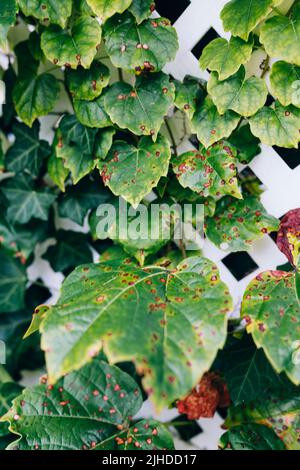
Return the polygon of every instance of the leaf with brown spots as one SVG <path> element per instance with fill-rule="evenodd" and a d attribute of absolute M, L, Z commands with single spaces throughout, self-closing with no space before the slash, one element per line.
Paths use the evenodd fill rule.
<path fill-rule="evenodd" d="M 155 448 L 173 449 L 172 437 L 163 425 L 153 420 L 144 420 L 132 425 L 131 421 L 143 404 L 141 393 L 135 381 L 125 372 L 98 359 L 94 359 L 91 363 L 80 370 L 64 377 L 54 386 L 48 384 L 44 379 L 40 385 L 25 389 L 21 395 L 13 400 L 13 406 L 1 420 L 10 422 L 10 431 L 20 437 L 9 446 L 9 449 L 28 450 L 91 450 L 136 449 L 151 450 Z"/>
<path fill-rule="evenodd" d="M 254 451 L 271 450 L 286 450 L 285 446 L 281 439 L 277 437 L 274 431 L 266 426 L 259 425 L 255 423 L 252 423 L 234 427 L 221 436 L 218 447 L 223 450 L 240 450 L 245 451 L 250 450 Z"/>
<path fill-rule="evenodd" d="M 257 347 L 262 347 L 268 359 L 271 363 L 277 373 L 284 371 L 292 382 L 296 384 L 300 384 L 300 306 L 297 299 L 295 289 L 295 277 L 294 273 L 281 271 L 267 271 L 260 274 L 253 279 L 245 291 L 241 309 L 241 316 L 247 321 L 247 331 L 251 333 Z"/>
<path fill-rule="evenodd" d="M 226 336 L 227 313 L 232 309 L 232 301 L 226 285 L 221 282 L 217 267 L 209 260 L 199 257 L 192 257 L 180 263 L 175 270 L 159 266 L 140 269 L 129 260 L 86 265 L 77 268 L 64 282 L 58 303 L 51 308 L 41 326 L 42 336 L 42 347 L 46 352 L 47 365 L 50 381 L 55 381 L 65 373 L 83 366 L 103 347 L 109 361 L 116 362 L 131 360 L 135 362 L 138 371 L 144 375 L 143 382 L 145 389 L 151 397 L 158 409 L 184 396 L 197 384 L 203 373 L 209 369 L 218 351 L 224 344 Z M 70 324 L 72 328 L 65 328 Z"/>
<path fill-rule="evenodd" d="M 18 3 L 21 9 L 25 16 L 34 17 L 41 21 L 48 22 L 62 26 L 60 27 L 65 27 L 66 23 L 72 12 L 72 0 L 65 0 L 62 2 L 59 0 L 18 0 Z"/>
<path fill-rule="evenodd" d="M 283 252 L 293 266 L 297 266 L 300 254 L 300 209 L 295 209 L 290 211 L 285 215 L 281 221 L 277 237 L 277 245 L 279 249 Z"/>

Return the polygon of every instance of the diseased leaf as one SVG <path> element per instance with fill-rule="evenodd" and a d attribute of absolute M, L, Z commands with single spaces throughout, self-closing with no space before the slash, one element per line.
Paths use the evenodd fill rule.
<path fill-rule="evenodd" d="M 300 209 L 295 209 L 288 212 L 281 220 L 279 229 L 277 237 L 277 245 L 279 249 L 283 252 L 288 259 L 291 264 L 296 267 L 298 265 L 300 253 Z"/>
<path fill-rule="evenodd" d="M 13 258 L 7 251 L 0 247 L 0 263 L 1 267 L 0 276 L 0 312 L 13 312 L 24 307 L 24 302 L 25 286 L 27 281 L 25 267 L 21 264 L 19 260 Z"/>
<path fill-rule="evenodd" d="M 105 110 L 104 103 L 104 95 L 102 95 L 92 101 L 82 100 L 74 100 L 73 104 L 76 115 L 78 120 L 82 125 L 93 128 L 102 128 L 107 127 L 112 125 L 110 118 Z"/>
<path fill-rule="evenodd" d="M 109 0 L 86 0 L 88 4 L 96 15 L 104 22 L 110 17 L 118 13 L 123 13 L 131 4 L 132 0 L 114 0 L 113 2 Z"/>
<path fill-rule="evenodd" d="M 31 129 L 26 126 L 22 123 L 16 122 L 13 127 L 13 132 L 16 139 L 13 145 L 8 150 L 5 156 L 5 165 L 8 171 L 17 172 L 15 173 L 23 172 L 28 173 L 33 176 L 38 176 L 45 159 L 50 155 L 50 148 L 47 142 L 43 140 L 39 140 L 39 124 L 35 123 Z"/>
<path fill-rule="evenodd" d="M 259 138 L 262 143 L 272 146 L 276 145 L 276 146 L 288 148 L 297 148 L 300 138 L 299 130 L 300 126 L 300 110 L 293 106 L 283 107 L 277 100 L 274 106 L 270 107 L 264 107 L 255 114 L 249 121 L 252 133 Z"/>
<path fill-rule="evenodd" d="M 180 183 L 183 187 L 187 187 L 198 193 L 202 197 L 213 196 L 218 196 L 228 194 L 238 198 L 243 198 L 238 187 L 238 183 L 236 175 L 237 153 L 235 149 L 231 147 L 229 143 L 221 141 L 206 149 L 201 145 L 198 152 L 197 150 L 187 152 L 172 160 L 173 169 Z"/>
<path fill-rule="evenodd" d="M 273 429 L 275 433 L 284 444 L 287 450 L 300 450 L 299 435 L 300 414 L 299 411 L 299 390 L 297 393 L 277 394 L 270 393 L 267 399 L 263 400 L 258 399 L 253 403 L 246 406 L 243 405 L 230 408 L 227 418 L 225 422 L 225 426 L 230 429 L 236 426 L 252 425 L 255 423 Z"/>
<path fill-rule="evenodd" d="M 79 264 L 92 262 L 93 258 L 90 248 L 87 243 L 87 235 L 82 233 L 68 230 L 59 230 L 56 234 L 56 244 L 49 247 L 47 251 L 43 256 L 44 259 L 48 260 L 53 270 L 57 272 L 62 272 L 73 268 Z"/>
<path fill-rule="evenodd" d="M 155 8 L 155 4 L 153 0 L 132 0 L 132 2 L 129 8 L 129 9 L 133 15 L 134 15 L 137 22 L 139 24 L 144 20 L 148 18 L 151 15 Z"/>
<path fill-rule="evenodd" d="M 160 71 L 166 64 L 174 59 L 178 48 L 178 43 L 176 30 L 172 27 L 170 21 L 164 18 L 158 18 L 146 20 L 139 24 L 136 23 L 135 18 L 127 12 L 122 15 L 116 15 L 107 21 L 104 27 L 104 37 L 106 50 L 114 66 L 137 71 L 139 73 L 143 70 L 154 72 Z"/>
<path fill-rule="evenodd" d="M 126 83 L 120 82 L 113 84 L 106 94 L 104 99 L 105 109 L 113 122 L 123 129 L 128 129 L 137 135 L 151 135 L 155 140 L 162 124 L 163 120 L 174 100 L 174 85 L 169 82 L 169 77 L 161 72 L 148 76 L 141 75 L 137 77 L 135 86 L 133 87 Z"/>
<path fill-rule="evenodd" d="M 204 85 L 200 79 L 189 76 L 185 76 L 184 80 L 181 82 L 177 80 L 174 81 L 175 89 L 175 105 L 182 111 L 186 112 L 189 118 L 192 119 L 197 108 L 197 105 L 202 103 L 205 94 L 204 89 Z"/>
<path fill-rule="evenodd" d="M 67 66 L 76 69 L 80 64 L 85 68 L 89 68 L 97 52 L 97 47 L 100 43 L 101 39 L 101 28 L 96 19 L 86 16 L 81 16 L 73 24 L 71 30 L 65 30 L 58 26 L 52 25 L 47 28 L 42 34 L 41 39 L 41 46 L 46 58 L 58 66 Z"/>
<path fill-rule="evenodd" d="M 24 224 L 28 222 L 33 218 L 47 221 L 50 207 L 56 198 L 56 195 L 48 188 L 37 189 L 34 182 L 27 174 L 19 174 L 19 175 L 4 181 L 1 186 L 1 190 L 9 202 L 7 213 L 8 220 L 13 223 Z"/>
<path fill-rule="evenodd" d="M 148 420 L 141 421 L 131 426 L 131 419 L 138 412 L 142 405 L 142 396 L 135 381 L 130 376 L 119 369 L 95 358 L 93 361 L 82 369 L 67 376 L 54 386 L 43 384 L 27 389 L 13 402 L 13 408 L 2 419 L 9 421 L 11 431 L 20 437 L 9 448 L 23 450 L 82 450 L 93 449 L 97 450 L 128 449 L 140 449 L 149 450 L 155 448 L 173 449 L 172 437 L 163 425 L 153 420 Z"/>
<path fill-rule="evenodd" d="M 272 69 L 270 76 L 270 81 L 271 85 L 272 95 L 276 97 L 280 102 L 284 106 L 288 106 L 292 104 L 297 107 L 300 107 L 300 68 L 292 64 L 282 61 L 278 61 L 273 64 Z"/>
<path fill-rule="evenodd" d="M 223 138 L 228 138 L 238 124 L 240 119 L 239 115 L 232 111 L 227 111 L 222 117 L 218 112 L 216 107 L 208 96 L 201 105 L 197 107 L 197 109 L 191 122 L 192 131 L 196 133 L 200 142 L 207 148 Z"/>
<path fill-rule="evenodd" d="M 246 72 L 244 66 L 242 66 L 237 73 L 226 80 L 220 81 L 216 72 L 211 72 L 208 84 L 208 91 L 214 103 L 217 107 L 219 113 L 223 115 L 226 111 L 231 110 L 236 112 L 244 117 L 248 117 L 256 113 L 259 109 L 263 107 L 267 100 L 268 90 L 264 80 L 253 76 L 249 78 L 246 78 Z"/>
<path fill-rule="evenodd" d="M 240 127 L 232 133 L 228 140 L 237 150 L 237 157 L 241 164 L 247 164 L 251 162 L 255 156 L 257 156 L 261 152 L 259 139 L 254 136 L 251 132 L 249 124 L 247 124 Z"/>
<path fill-rule="evenodd" d="M 268 214 L 258 199 L 254 196 L 246 196 L 243 200 L 237 201 L 229 197 L 224 198 L 218 202 L 215 214 L 213 218 L 207 218 L 207 224 L 206 233 L 209 239 L 216 245 L 222 249 L 231 251 L 232 252 L 248 250 L 252 246 L 254 241 L 258 240 L 266 234 L 278 230 L 279 222 L 276 218 Z"/>
<path fill-rule="evenodd" d="M 19 5 L 25 16 L 33 16 L 41 21 L 48 22 L 60 25 L 61 27 L 65 27 L 66 23 L 68 19 L 71 15 L 72 9 L 72 0 L 65 0 L 62 2 L 59 0 L 18 0 Z"/>
<path fill-rule="evenodd" d="M 7 35 L 10 27 L 14 25 L 16 18 L 17 8 L 17 4 L 16 0 L 1 0 L 0 9 L 0 47 L 5 47 Z"/>
<path fill-rule="evenodd" d="M 99 162 L 98 166 L 104 183 L 116 195 L 120 195 L 135 208 L 137 207 L 140 202 L 157 184 L 161 176 L 166 176 L 168 172 L 169 162 L 171 155 L 170 145 L 165 137 L 159 135 L 155 144 L 150 137 L 142 137 L 137 147 L 122 141 L 116 141 L 110 150 L 107 159 L 103 162 Z"/>
<path fill-rule="evenodd" d="M 241 65 L 247 63 L 251 57 L 253 46 L 253 40 L 246 42 L 238 37 L 231 37 L 229 41 L 223 38 L 218 38 L 210 42 L 204 49 L 200 58 L 200 66 L 203 70 L 208 69 L 218 73 L 219 80 L 224 80 L 239 71 Z"/>
<path fill-rule="evenodd" d="M 265 451 L 286 450 L 285 446 L 281 439 L 276 435 L 274 431 L 266 426 L 259 425 L 254 423 L 246 424 L 234 427 L 221 436 L 219 446 L 222 450 Z"/>
<path fill-rule="evenodd" d="M 20 118 L 30 127 L 31 127 L 36 118 L 46 115 L 54 108 L 55 103 L 58 98 L 60 90 L 59 83 L 53 75 L 46 73 L 33 77 L 24 80 L 17 81 L 13 91 L 13 99 L 15 104 L 15 108 Z"/>
<path fill-rule="evenodd" d="M 284 371 L 295 384 L 300 384 L 300 366 L 299 353 L 300 347 L 299 334 L 297 330 L 297 325 L 300 320 L 300 306 L 296 296 L 294 274 L 281 271 L 267 271 L 258 275 L 249 285 L 244 295 L 241 311 L 241 316 L 246 317 L 247 325 L 247 331 L 251 333 L 257 347 L 262 347 L 270 362 L 278 373 Z"/>
<path fill-rule="evenodd" d="M 260 37 L 260 41 L 263 45 L 268 55 L 282 59 L 287 62 L 300 66 L 300 46 L 299 42 L 300 26 L 300 4 L 297 0 L 288 16 L 281 15 L 273 17 L 266 21 L 261 30 Z"/>
<path fill-rule="evenodd" d="M 42 348 L 46 351 L 48 372 L 51 381 L 55 381 L 62 375 L 71 370 L 80 368 L 101 349 L 103 339 L 105 343 L 105 353 L 112 362 L 134 360 L 139 371 L 144 373 L 143 385 L 159 409 L 165 404 L 171 404 L 175 398 L 184 396 L 198 381 L 211 364 L 219 348 L 223 346 L 226 335 L 226 314 L 232 307 L 230 295 L 226 286 L 220 280 L 217 268 L 208 259 L 193 257 L 182 262 L 177 269 L 170 272 L 166 269 L 161 267 L 138 268 L 128 260 L 86 265 L 77 268 L 64 282 L 58 304 L 52 307 L 42 324 Z M 72 325 L 71 330 L 64 327 L 68 324 Z"/>
<path fill-rule="evenodd" d="M 0 385 L 0 417 L 4 415 L 9 409 L 11 405 L 12 400 L 18 396 L 22 391 L 22 387 L 16 383 L 10 382 L 2 382 Z M 8 423 L 0 423 L 0 450 L 4 450 L 13 439 L 8 429 Z"/>
<path fill-rule="evenodd" d="M 73 99 L 80 100 L 93 100 L 99 96 L 104 88 L 108 85 L 110 76 L 110 71 L 105 65 L 100 62 L 95 60 L 91 65 L 89 69 L 79 68 L 76 70 L 70 70 L 67 74 L 67 84 L 71 95 Z"/>
<path fill-rule="evenodd" d="M 272 7 L 277 5 L 281 1 L 275 0 L 231 0 L 226 3 L 221 13 L 221 18 L 223 22 L 224 31 L 230 31 L 233 36 L 238 36 L 245 40 L 248 40 L 249 35 L 262 20 L 264 20 L 271 11 Z"/>

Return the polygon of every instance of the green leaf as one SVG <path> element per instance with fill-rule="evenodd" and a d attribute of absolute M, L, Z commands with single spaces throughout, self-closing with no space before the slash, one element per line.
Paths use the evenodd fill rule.
<path fill-rule="evenodd" d="M 277 436 L 274 431 L 266 426 L 259 425 L 252 423 L 234 427 L 221 436 L 219 446 L 222 450 L 257 451 L 265 451 L 286 450 L 284 443 Z"/>
<path fill-rule="evenodd" d="M 278 230 L 279 222 L 276 218 L 268 214 L 258 199 L 253 196 L 246 196 L 243 200 L 237 201 L 229 197 L 224 198 L 217 204 L 217 208 L 214 217 L 207 219 L 207 228 L 206 233 L 209 239 L 217 246 L 222 249 L 234 252 L 248 250 L 253 244 L 253 242 L 261 238 L 266 234 Z"/>
<path fill-rule="evenodd" d="M 203 197 L 212 196 L 218 196 L 228 194 L 238 198 L 242 198 L 238 185 L 236 174 L 236 167 L 237 161 L 236 157 L 237 151 L 228 143 L 223 141 L 213 145 L 206 150 L 203 146 L 199 146 L 199 151 L 196 150 L 187 152 L 172 160 L 173 169 L 181 185 L 185 188 L 187 187 L 198 193 Z"/>
<path fill-rule="evenodd" d="M 257 156 L 261 152 L 259 139 L 254 136 L 251 132 L 249 124 L 247 124 L 240 127 L 234 131 L 228 140 L 237 150 L 237 157 L 241 164 L 247 164 L 251 162 L 255 156 Z"/>
<path fill-rule="evenodd" d="M 55 149 L 54 149 L 48 161 L 47 167 L 48 173 L 51 179 L 59 188 L 63 193 L 65 190 L 65 181 L 67 178 L 69 174 L 69 170 L 68 169 L 64 167 L 64 163 L 63 160 L 56 155 Z M 57 138 L 55 138 L 55 147 L 57 144 Z"/>
<path fill-rule="evenodd" d="M 91 65 L 90 69 L 79 68 L 76 70 L 70 70 L 67 74 L 67 84 L 72 97 L 77 100 L 93 100 L 99 96 L 104 88 L 108 85 L 110 77 L 110 71 L 105 65 L 100 62 L 95 60 Z"/>
<path fill-rule="evenodd" d="M 76 144 L 87 152 L 91 154 L 93 152 L 95 137 L 97 133 L 97 129 L 90 129 L 81 124 L 78 120 L 75 115 L 65 115 L 59 125 L 59 130 L 61 131 L 63 138 L 63 143 L 64 141 L 68 144 Z"/>
<path fill-rule="evenodd" d="M 113 145 L 108 155 L 107 160 L 98 164 L 104 184 L 116 195 L 120 195 L 135 208 L 137 207 L 140 202 L 157 184 L 161 176 L 167 176 L 171 152 L 169 143 L 164 136 L 159 135 L 155 144 L 150 137 L 142 137 L 137 147 L 122 141 L 116 141 Z"/>
<path fill-rule="evenodd" d="M 282 59 L 287 62 L 300 66 L 300 47 L 299 43 L 300 25 L 300 5 L 297 0 L 288 16 L 279 15 L 281 16 L 275 16 L 266 21 L 261 30 L 260 37 L 260 41 L 263 45 L 268 55 Z"/>
<path fill-rule="evenodd" d="M 176 80 L 174 81 L 175 89 L 175 103 L 176 107 L 182 111 L 186 112 L 189 118 L 192 119 L 199 103 L 202 103 L 204 96 L 204 85 L 201 80 L 190 76 L 185 76 L 183 82 Z"/>
<path fill-rule="evenodd" d="M 155 8 L 155 4 L 153 0 L 132 0 L 132 3 L 129 8 L 130 12 L 134 15 L 137 22 L 139 24 L 144 20 L 148 18 L 151 15 Z"/>
<path fill-rule="evenodd" d="M 223 115 L 226 111 L 231 110 L 236 112 L 244 117 L 248 117 L 256 113 L 259 109 L 263 107 L 266 101 L 268 93 L 268 90 L 264 80 L 257 77 L 246 78 L 246 72 L 244 66 L 242 66 L 237 73 L 226 80 L 219 81 L 217 72 L 211 72 L 208 84 L 208 91 L 214 103 L 217 107 L 219 113 Z"/>
<path fill-rule="evenodd" d="M 4 417 L 10 424 L 10 431 L 20 437 L 8 448 L 12 449 L 16 447 L 20 450 L 72 450 L 93 449 L 97 450 L 128 449 L 140 449 L 149 450 L 156 448 L 173 449 L 172 437 L 163 425 L 153 420 L 147 421 L 141 421 L 131 426 L 131 417 L 135 416 L 142 405 L 142 396 L 135 381 L 125 372 L 98 359 L 94 359 L 92 362 L 79 371 L 66 376 L 55 386 L 43 384 L 25 390 L 18 398 L 13 401 L 13 408 Z"/>
<path fill-rule="evenodd" d="M 162 267 L 152 267 L 141 269 L 133 265 L 127 260 L 123 263 L 116 261 L 78 267 L 64 282 L 58 304 L 52 307 L 42 324 L 42 347 L 46 352 L 48 372 L 51 381 L 55 381 L 62 375 L 71 370 L 80 368 L 95 354 L 101 349 L 103 340 L 105 344 L 105 352 L 110 360 L 114 362 L 133 360 L 139 371 L 144 373 L 143 385 L 159 409 L 188 393 L 210 366 L 219 348 L 223 346 L 226 335 L 226 314 L 232 307 L 230 295 L 226 286 L 220 280 L 217 268 L 211 261 L 203 258 L 193 257 L 182 262 L 176 269 L 170 272 Z"/>
<path fill-rule="evenodd" d="M 22 391 L 22 387 L 18 384 L 11 382 L 0 383 L 0 417 L 7 413 L 11 405 L 12 400 L 18 396 Z M 12 436 L 9 432 L 7 423 L 0 423 L 0 450 L 5 450 L 8 444 L 13 440 Z"/>
<path fill-rule="evenodd" d="M 300 253 L 300 209 L 293 209 L 286 213 L 285 215 L 281 220 L 276 242 L 277 246 L 280 250 L 287 258 L 293 267 L 297 267 L 299 263 Z"/>
<path fill-rule="evenodd" d="M 0 47 L 5 47 L 7 34 L 11 26 L 13 26 L 16 20 L 17 6 L 16 0 L 1 0 L 0 9 Z"/>
<path fill-rule="evenodd" d="M 58 212 L 61 217 L 69 218 L 79 225 L 83 225 L 86 216 L 89 210 L 96 209 L 101 204 L 107 201 L 110 196 L 104 188 L 98 179 L 93 180 L 89 178 L 84 178 L 76 186 L 68 186 L 66 193 L 60 198 L 58 205 Z"/>
<path fill-rule="evenodd" d="M 23 78 L 22 80 L 28 79 L 33 77 L 33 76 L 37 75 L 39 66 L 39 60 L 36 60 L 31 52 L 30 48 L 30 44 L 29 40 L 25 40 L 18 43 L 15 47 L 14 51 L 17 58 L 18 70 L 18 76 Z M 17 83 L 17 78 L 14 82 Z"/>
<path fill-rule="evenodd" d="M 20 174 L 4 182 L 1 187 L 2 192 L 9 201 L 9 205 L 7 211 L 7 217 L 10 222 L 14 223 L 24 224 L 33 218 L 39 219 L 47 221 L 50 207 L 56 198 L 56 196 L 50 189 L 46 188 L 36 189 L 34 182 L 27 174 Z"/>
<path fill-rule="evenodd" d="M 38 123 L 35 123 L 31 129 L 26 126 L 22 123 L 16 122 L 12 129 L 16 139 L 13 145 L 8 150 L 5 156 L 5 165 L 8 171 L 19 173 L 20 172 L 28 173 L 33 176 L 38 176 L 45 159 L 50 155 L 50 148 L 47 142 L 43 140 L 39 140 L 39 131 L 40 127 Z"/>
<path fill-rule="evenodd" d="M 252 133 L 259 138 L 262 143 L 272 146 L 276 145 L 276 146 L 288 148 L 297 148 L 300 138 L 299 130 L 300 126 L 300 110 L 293 106 L 283 107 L 277 100 L 274 106 L 270 107 L 264 107 L 253 116 L 249 120 Z"/>
<path fill-rule="evenodd" d="M 98 132 L 96 135 L 94 151 L 95 157 L 98 159 L 104 160 L 106 157 L 112 145 L 114 134 L 115 136 L 116 130 L 112 127 L 108 128 L 106 128 Z"/>
<path fill-rule="evenodd" d="M 200 66 L 203 70 L 208 69 L 218 73 L 219 80 L 224 80 L 239 71 L 241 65 L 247 63 L 251 57 L 253 46 L 253 40 L 246 42 L 238 37 L 231 37 L 229 41 L 223 38 L 218 38 L 210 42 L 203 50 L 200 60 Z"/>
<path fill-rule="evenodd" d="M 228 111 L 223 115 L 221 116 L 212 101 L 211 98 L 207 97 L 202 104 L 198 106 L 191 123 L 192 132 L 195 132 L 200 142 L 207 148 L 223 138 L 229 137 L 238 124 L 240 119 L 239 115 L 232 111 Z"/>
<path fill-rule="evenodd" d="M 15 108 L 19 116 L 27 125 L 31 127 L 36 118 L 46 115 L 53 109 L 58 98 L 60 90 L 59 83 L 53 75 L 45 73 L 35 77 L 31 77 L 27 79 L 18 81 L 13 91 L 13 99 L 15 104 Z"/>
<path fill-rule="evenodd" d="M 169 77 L 161 72 L 148 76 L 141 75 L 137 77 L 135 86 L 133 87 L 126 83 L 120 82 L 113 84 L 105 95 L 105 109 L 113 122 L 123 129 L 128 129 L 137 135 L 151 135 L 155 139 L 162 124 L 163 120 L 174 100 L 174 85 L 169 82 Z"/>
<path fill-rule="evenodd" d="M 276 434 L 286 446 L 287 450 L 300 450 L 299 436 L 300 414 L 299 391 L 291 393 L 283 394 L 270 393 L 267 399 L 263 400 L 258 399 L 253 403 L 246 406 L 244 405 L 229 408 L 229 412 L 224 425 L 228 428 L 243 425 L 248 425 L 256 423 L 267 427 L 273 429 Z"/>
<path fill-rule="evenodd" d="M 170 21 L 164 18 L 158 18 L 146 20 L 138 25 L 133 16 L 127 12 L 121 16 L 117 15 L 107 21 L 104 27 L 104 37 L 106 50 L 112 62 L 115 66 L 140 72 L 143 70 L 154 72 L 160 71 L 165 66 L 167 62 L 171 62 L 175 58 L 178 47 L 178 42 L 176 30 L 171 25 Z"/>
<path fill-rule="evenodd" d="M 282 61 L 278 61 L 273 64 L 272 69 L 270 76 L 270 81 L 271 85 L 272 95 L 276 97 L 280 102 L 284 106 L 288 106 L 292 104 L 297 107 L 300 107 L 300 68 L 292 64 Z"/>
<path fill-rule="evenodd" d="M 2 248 L 0 248 L 0 263 L 1 267 L 0 276 L 0 312 L 13 312 L 23 307 L 24 303 L 25 286 L 27 281 L 25 267 L 21 264 L 19 260 L 14 259 L 9 253 Z"/>
<path fill-rule="evenodd" d="M 62 2 L 59 0 L 18 0 L 19 5 L 25 16 L 31 16 L 40 20 L 41 21 L 48 22 L 60 25 L 61 27 L 65 27 L 66 23 L 68 19 L 71 15 L 72 9 L 72 0 L 65 0 Z"/>
<path fill-rule="evenodd" d="M 93 12 L 104 22 L 109 18 L 117 13 L 123 13 L 131 4 L 132 0 L 114 0 L 113 2 L 109 0 L 86 0 L 88 5 L 92 8 Z"/>
<path fill-rule="evenodd" d="M 272 9 L 272 6 L 276 6 L 281 1 L 275 0 L 230 0 L 224 7 L 221 13 L 221 18 L 223 22 L 224 31 L 230 31 L 233 36 L 238 36 L 245 40 L 248 40 L 249 35 L 261 21 L 265 19 Z"/>
<path fill-rule="evenodd" d="M 85 126 L 93 128 L 102 128 L 110 126 L 112 124 L 104 106 L 104 95 L 102 95 L 92 101 L 82 100 L 74 100 L 73 104 L 76 115 L 79 122 Z"/>
<path fill-rule="evenodd" d="M 46 58 L 58 66 L 68 66 L 74 69 L 81 65 L 85 68 L 89 68 L 97 52 L 97 47 L 100 43 L 101 39 L 101 27 L 96 19 L 86 16 L 81 16 L 74 22 L 70 31 L 64 30 L 58 26 L 52 25 L 47 28 L 42 34 L 41 39 L 41 46 Z"/>
<path fill-rule="evenodd" d="M 56 239 L 56 244 L 49 247 L 47 251 L 43 256 L 44 259 L 48 260 L 53 270 L 57 272 L 62 272 L 75 267 L 79 264 L 92 262 L 93 258 L 90 248 L 87 242 L 87 235 L 82 233 L 68 230 L 58 230 L 55 235 Z"/>
<path fill-rule="evenodd" d="M 278 373 L 284 371 L 295 384 L 300 384 L 300 347 L 299 334 L 296 327 L 300 317 L 300 306 L 295 294 L 294 273 L 289 273 L 282 271 L 267 271 L 260 274 L 250 283 L 245 292 L 242 304 L 241 315 L 246 317 L 247 325 L 247 331 L 251 333 L 257 347 L 262 347 L 266 355 L 273 366 Z"/>
<path fill-rule="evenodd" d="M 262 349 L 257 349 L 252 339 L 251 335 L 244 333 L 241 338 L 228 338 L 225 348 L 219 353 L 222 363 L 221 368 L 218 364 L 218 371 L 220 368 L 225 379 L 229 392 L 232 401 L 235 406 L 240 404 L 254 402 L 258 399 L 268 399 L 270 392 L 276 390 L 276 393 L 286 392 L 295 388 L 284 375 L 278 375 L 272 367 L 266 357 Z"/>

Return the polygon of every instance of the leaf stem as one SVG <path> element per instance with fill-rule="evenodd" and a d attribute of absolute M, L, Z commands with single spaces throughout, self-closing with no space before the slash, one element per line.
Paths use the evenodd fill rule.
<path fill-rule="evenodd" d="M 167 117 L 165 117 L 164 120 L 166 128 L 170 137 L 170 139 L 172 143 L 172 148 L 175 156 L 178 156 L 177 147 L 174 135 L 173 133 Z"/>
<path fill-rule="evenodd" d="M 186 259 L 187 257 L 187 255 L 184 243 L 182 239 L 180 240 L 179 241 L 179 248 L 181 252 L 183 259 Z"/>
<path fill-rule="evenodd" d="M 270 58 L 267 54 L 267 56 L 263 61 L 260 66 L 261 70 L 262 70 L 261 77 L 262 78 L 264 78 L 266 74 L 270 69 Z"/>

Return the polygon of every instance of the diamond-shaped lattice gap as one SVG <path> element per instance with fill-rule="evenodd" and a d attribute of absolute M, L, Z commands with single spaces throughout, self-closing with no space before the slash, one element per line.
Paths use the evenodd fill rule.
<path fill-rule="evenodd" d="M 167 18 L 173 23 L 178 19 L 190 4 L 190 0 L 156 0 L 155 3 L 157 12 L 163 17 Z"/>
<path fill-rule="evenodd" d="M 188 421 L 186 415 L 179 415 L 179 416 L 172 420 L 181 439 L 185 441 L 189 441 L 189 440 L 203 432 L 202 429 L 197 422 L 198 421 L 192 420 Z"/>
<path fill-rule="evenodd" d="M 247 252 L 238 252 L 236 253 L 231 253 L 221 260 L 222 262 L 236 279 L 239 281 L 256 270 L 259 267 Z"/>
<path fill-rule="evenodd" d="M 275 146 L 273 147 L 277 154 L 280 156 L 290 169 L 294 169 L 300 165 L 300 146 L 296 149 L 288 149 Z"/>
<path fill-rule="evenodd" d="M 213 40 L 219 37 L 218 33 L 211 27 L 207 32 L 198 42 L 193 48 L 192 51 L 191 51 L 196 58 L 199 59 L 201 55 L 203 50 L 206 46 L 208 44 Z"/>

